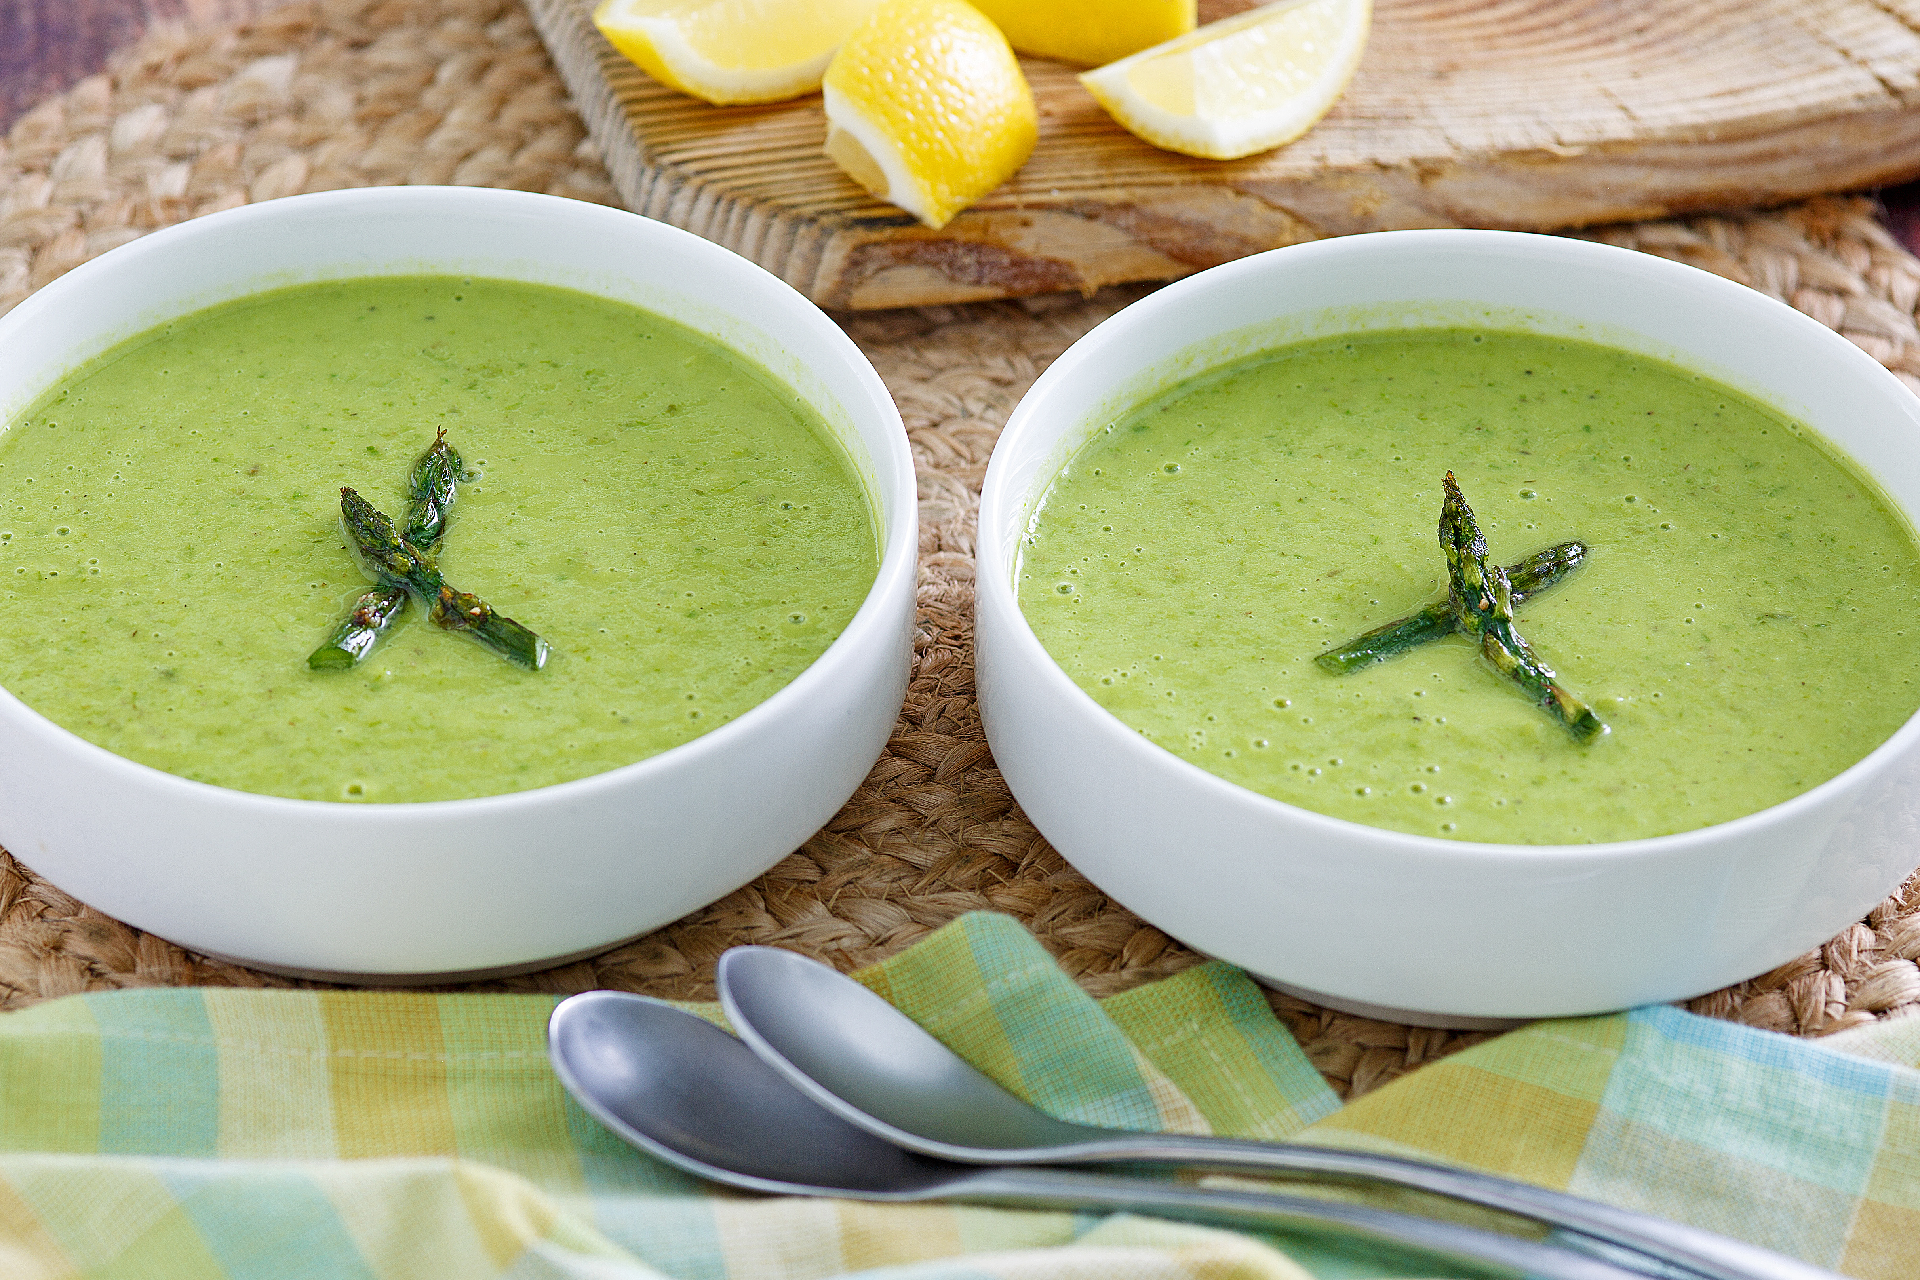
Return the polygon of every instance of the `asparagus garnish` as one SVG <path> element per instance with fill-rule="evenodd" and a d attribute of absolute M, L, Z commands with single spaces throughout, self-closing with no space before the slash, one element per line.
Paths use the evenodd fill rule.
<path fill-rule="evenodd" d="M 341 488 L 341 521 L 349 549 L 362 571 L 384 588 L 405 590 L 414 585 L 412 579 L 432 563 L 420 549 L 408 546 L 393 521 L 350 487 Z M 437 585 L 427 590 L 416 589 L 417 593 L 430 600 L 437 596 L 438 589 Z"/>
<path fill-rule="evenodd" d="M 464 469 L 461 458 L 445 438 L 445 428 L 440 428 L 432 445 L 416 461 L 409 478 L 409 517 L 404 539 L 422 552 L 436 551 L 446 525 L 446 517 L 456 497 L 458 482 Z M 392 621 L 403 611 L 410 596 L 404 587 L 387 587 L 363 594 L 329 638 L 308 657 L 309 667 L 316 670 L 344 669 L 353 666 L 367 655 Z"/>
<path fill-rule="evenodd" d="M 370 591 L 360 596 L 346 617 L 324 643 L 309 655 L 308 664 L 313 670 L 337 670 L 351 668 L 367 655 L 392 621 L 403 611 L 410 595 L 404 588 L 390 589 L 382 588 Z"/>
<path fill-rule="evenodd" d="M 406 541 L 389 517 L 375 508 L 349 486 L 341 489 L 342 524 L 350 547 L 364 571 L 384 588 L 408 590 L 428 606 L 430 621 L 444 629 L 467 634 L 506 659 L 530 670 L 540 670 L 550 653 L 549 643 L 516 621 L 498 613 L 472 593 L 456 591 L 445 582 L 432 556 Z"/>
<path fill-rule="evenodd" d="M 1429 603 L 1418 612 L 1369 631 L 1317 656 L 1314 662 L 1332 674 L 1343 674 L 1388 658 L 1458 630 L 1458 619 L 1449 598 Z M 1515 606 L 1557 583 L 1585 560 L 1588 548 L 1581 541 L 1569 541 L 1545 548 L 1504 569 L 1511 583 L 1512 602 Z"/>
<path fill-rule="evenodd" d="M 439 428 L 433 443 L 416 462 L 409 478 L 409 518 L 403 537 L 416 548 L 429 553 L 436 551 L 445 528 L 446 517 L 457 495 L 457 486 L 464 470 L 462 459 L 445 438 L 445 428 Z"/>
<path fill-rule="evenodd" d="M 446 630 L 467 634 L 497 654 L 529 670 L 539 670 L 549 657 L 550 647 L 547 641 L 518 622 L 496 611 L 472 593 L 456 592 L 441 581 L 438 592 L 430 604 L 429 617 L 434 624 Z M 438 581 L 437 569 L 432 576 Z"/>
<path fill-rule="evenodd" d="M 1608 731 L 1606 725 L 1588 705 L 1556 684 L 1554 671 L 1539 660 L 1513 627 L 1513 590 L 1506 569 L 1486 565 L 1486 543 L 1450 470 L 1444 477 L 1445 496 L 1437 533 L 1449 565 L 1449 599 L 1460 630 L 1479 636 L 1482 653 L 1496 669 L 1520 686 L 1530 700 L 1561 722 L 1578 741 L 1586 742 Z"/>

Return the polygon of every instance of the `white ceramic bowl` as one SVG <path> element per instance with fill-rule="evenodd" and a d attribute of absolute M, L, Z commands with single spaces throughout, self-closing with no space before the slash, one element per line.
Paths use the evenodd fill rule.
<path fill-rule="evenodd" d="M 626 212 L 547 196 L 482 189 L 408 187 L 354 190 L 287 198 L 200 218 L 123 246 L 53 282 L 0 320 L 0 424 L 14 420 L 56 379 L 93 355 L 172 316 L 272 287 L 353 276 L 435 272 L 555 284 L 634 304 L 706 332 L 756 362 L 818 409 L 863 474 L 882 539 L 878 579 L 844 633 L 792 683 L 734 721 L 656 757 L 585 779 L 496 797 L 415 804 L 334 804 L 249 794 L 180 779 L 91 746 L 0 691 L 0 843 L 43 876 L 101 911 L 192 949 L 281 970 L 410 978 L 523 969 L 600 949 L 673 920 L 747 882 L 807 838 L 849 797 L 881 751 L 902 703 L 909 668 L 917 540 L 914 471 L 897 410 L 869 362 L 825 314 L 771 274 L 700 238 Z"/>
<path fill-rule="evenodd" d="M 1593 1012 L 1696 995 L 1762 972 L 1829 938 L 1893 889 L 1920 858 L 1920 720 L 1911 720 L 1864 760 L 1814 790 L 1759 813 L 1693 832 L 1607 845 L 1531 846 L 1457 842 L 1380 830 L 1315 814 L 1239 788 L 1150 744 L 1082 693 L 1044 651 L 1016 606 L 1013 574 L 1020 541 L 1047 483 L 1092 430 L 1145 395 L 1182 377 L 1288 341 L 1368 328 L 1480 323 L 1598 341 L 1670 361 L 1716 378 L 1812 425 L 1872 475 L 1912 523 L 1920 524 L 1920 401 L 1874 360 L 1823 326 L 1762 294 L 1669 261 L 1592 243 L 1502 232 L 1412 231 L 1357 236 L 1285 248 L 1197 274 L 1129 307 L 1081 339 L 1043 374 L 1013 413 L 991 459 L 979 515 L 976 637 L 979 698 L 993 755 L 1026 813 L 1074 866 L 1127 907 L 1188 944 L 1332 1006 L 1442 1024 Z"/>

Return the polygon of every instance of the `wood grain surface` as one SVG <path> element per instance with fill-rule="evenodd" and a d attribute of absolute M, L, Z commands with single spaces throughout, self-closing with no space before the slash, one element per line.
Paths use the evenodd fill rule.
<path fill-rule="evenodd" d="M 1021 174 L 937 233 L 863 192 L 821 155 L 825 123 L 817 98 L 759 107 L 712 108 L 663 87 L 617 56 L 590 25 L 588 0 L 527 0 L 629 207 L 710 237 L 769 268 L 824 305 L 856 309 L 1013 296 L 1174 277 L 1256 251 L 1319 236 L 1388 228 L 1462 225 L 1544 230 L 1777 203 L 1815 193 L 1878 186 L 1920 175 L 1920 0 L 1378 0 L 1372 42 L 1347 95 L 1313 131 L 1290 147 L 1232 163 L 1195 160 L 1154 149 L 1115 126 L 1062 64 L 1024 60 L 1041 112 L 1041 144 Z"/>

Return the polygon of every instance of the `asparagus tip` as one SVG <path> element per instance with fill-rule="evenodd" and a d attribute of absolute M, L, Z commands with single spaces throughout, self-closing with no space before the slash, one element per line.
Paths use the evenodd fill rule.
<path fill-rule="evenodd" d="M 1583 706 L 1579 715 L 1566 725 L 1578 742 L 1584 744 L 1593 742 L 1611 733 L 1610 727 L 1589 707 Z"/>
<path fill-rule="evenodd" d="M 354 656 L 332 644 L 325 644 L 310 654 L 307 661 L 310 669 L 317 671 L 328 671 L 349 669 L 357 663 Z"/>

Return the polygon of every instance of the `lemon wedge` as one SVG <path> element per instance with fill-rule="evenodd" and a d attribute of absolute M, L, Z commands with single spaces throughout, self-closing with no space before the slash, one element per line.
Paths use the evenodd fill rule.
<path fill-rule="evenodd" d="M 823 85 L 828 130 L 826 154 L 869 192 L 912 213 L 931 228 L 943 227 L 957 212 L 1009 178 L 1030 156 L 1037 140 L 1037 115 L 1032 93 L 1003 34 L 976 9 L 960 0 L 885 0 L 846 40 L 826 70 Z"/>
<path fill-rule="evenodd" d="M 1057 0 L 973 0 L 977 7 L 1002 30 L 1015 51 L 1088 66 L 1100 66 L 1194 30 L 1197 0 Z"/>
<path fill-rule="evenodd" d="M 815 91 L 835 50 L 879 0 L 605 0 L 595 9 L 592 20 L 614 48 L 654 78 L 682 92 L 716 104 L 768 102 L 800 96 Z"/>
<path fill-rule="evenodd" d="M 1357 68 L 1370 24 L 1371 0 L 1283 0 L 1204 26 L 1191 33 L 1080 76 L 1082 83 L 1120 124 L 1152 145 L 1194 156 L 1229 160 L 1278 146 L 1304 134 L 1336 101 Z"/>

